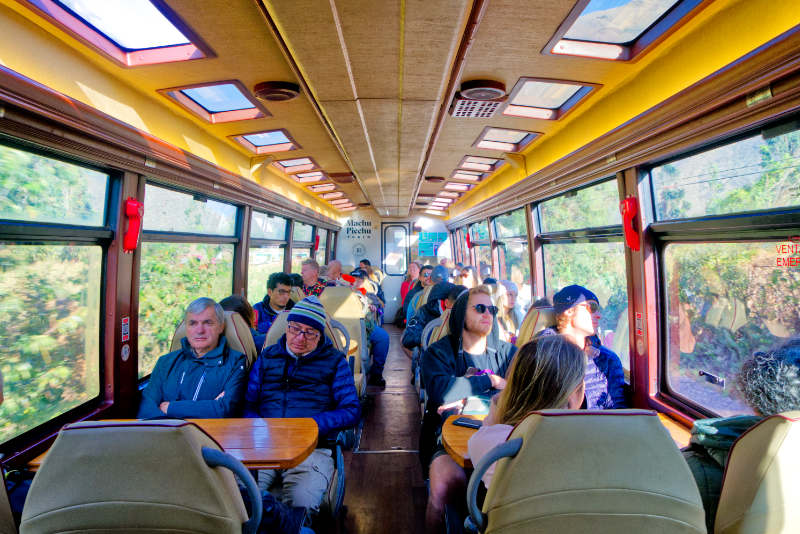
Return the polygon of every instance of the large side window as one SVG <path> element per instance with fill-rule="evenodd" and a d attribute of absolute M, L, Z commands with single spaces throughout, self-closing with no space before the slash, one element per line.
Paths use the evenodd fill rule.
<path fill-rule="evenodd" d="M 269 275 L 275 272 L 282 272 L 284 268 L 284 259 L 287 246 L 286 242 L 288 225 L 286 219 L 259 212 L 254 210 L 251 217 L 250 238 L 248 256 L 248 272 L 247 297 L 251 304 L 262 300 L 266 294 L 266 287 Z"/>
<path fill-rule="evenodd" d="M 488 221 L 484 220 L 473 224 L 469 226 L 469 236 L 474 249 L 479 279 L 481 280 L 491 276 L 492 270 L 492 250 L 488 225 Z"/>
<path fill-rule="evenodd" d="M 139 313 L 139 377 L 149 374 L 160 356 L 168 352 L 174 331 L 182 319 L 185 307 L 198 297 L 209 297 L 218 301 L 231 294 L 233 283 L 233 263 L 237 207 L 229 204 L 169 189 L 148 183 L 146 187 L 144 225 L 140 274 Z"/>
<path fill-rule="evenodd" d="M 626 371 L 630 371 L 628 333 L 628 304 L 624 248 L 620 214 L 618 208 L 619 197 L 616 180 L 612 179 L 601 183 L 570 192 L 540 203 L 537 208 L 542 245 L 546 294 L 551 300 L 555 293 L 565 286 L 573 284 L 582 285 L 597 295 L 602 310 L 597 334 L 602 344 L 612 350 L 619 356 Z"/>
<path fill-rule="evenodd" d="M 758 351 L 765 351 L 800 333 L 800 243 L 800 209 L 800 132 L 774 128 L 740 137 L 731 142 L 650 168 L 649 174 L 654 196 L 655 234 L 658 238 L 662 269 L 662 300 L 665 319 L 662 332 L 664 352 L 661 392 L 692 404 L 711 415 L 725 416 L 752 413 L 737 390 L 736 378 L 742 363 Z"/>
<path fill-rule="evenodd" d="M 518 290 L 518 302 L 526 312 L 530 305 L 532 292 L 532 279 L 528 248 L 527 227 L 525 219 L 525 209 L 523 208 L 506 214 L 498 216 L 493 219 L 496 239 L 498 240 L 499 275 L 501 279 L 506 279 L 516 283 Z"/>
<path fill-rule="evenodd" d="M 328 230 L 321 228 L 317 228 L 317 232 L 318 242 L 317 249 L 315 254 L 315 258 L 319 265 L 324 265 L 326 262 L 326 258 L 328 235 Z"/>
<path fill-rule="evenodd" d="M 0 370 L 4 378 L 4 401 L 0 407 L 0 443 L 5 442 L 73 409 L 99 398 L 101 391 L 101 324 L 104 251 L 113 236 L 106 222 L 110 177 L 106 173 L 20 149 L 0 145 L 0 298 Z M 24 241 L 14 236 L 22 234 L 26 237 Z"/>
<path fill-rule="evenodd" d="M 297 221 L 293 221 L 293 228 L 291 250 L 291 273 L 301 273 L 302 261 L 312 257 L 312 244 L 314 226 Z"/>

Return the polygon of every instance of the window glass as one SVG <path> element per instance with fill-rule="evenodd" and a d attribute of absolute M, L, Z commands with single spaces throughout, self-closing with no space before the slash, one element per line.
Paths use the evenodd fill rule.
<path fill-rule="evenodd" d="M 237 208 L 232 205 L 209 199 L 198 197 L 198 199 L 189 194 L 162 188 L 148 183 L 145 191 L 144 230 L 156 231 L 194 233 L 203 234 L 231 236 L 235 234 L 236 212 Z"/>
<path fill-rule="evenodd" d="M 498 241 L 504 237 L 523 236 L 527 236 L 527 228 L 525 218 L 525 209 L 519 209 L 512 212 L 494 218 L 495 231 Z"/>
<path fill-rule="evenodd" d="M 0 219 L 5 219 L 91 226 L 102 226 L 105 221 L 105 208 L 109 178 L 107 174 L 61 161 L 0 145 Z"/>
<path fill-rule="evenodd" d="M 313 226 L 296 221 L 294 221 L 293 225 L 293 241 L 297 241 L 308 242 L 312 241 L 313 230 Z"/>
<path fill-rule="evenodd" d="M 22 245 L 5 242 L 0 244 L 0 342 L 0 366 L 4 379 L 4 401 L 0 407 L 0 443 L 8 440 L 98 396 L 100 392 L 100 317 L 102 277 L 102 248 L 97 246 L 41 245 Z"/>
<path fill-rule="evenodd" d="M 291 265 L 291 273 L 301 273 L 302 263 L 305 260 L 311 257 L 311 248 L 292 248 Z"/>
<path fill-rule="evenodd" d="M 641 1 L 630 0 L 591 0 L 563 37 L 569 39 L 618 44 L 626 44 L 636 39 L 674 5 L 678 0 L 651 0 L 646 3 L 646 9 Z"/>
<path fill-rule="evenodd" d="M 315 254 L 315 258 L 317 262 L 321 265 L 325 265 L 325 258 L 327 242 L 327 237 L 328 231 L 324 229 L 318 229 L 319 242 L 318 247 Z"/>
<path fill-rule="evenodd" d="M 800 300 L 800 251 L 796 242 L 774 243 L 680 243 L 668 245 L 664 250 L 665 300 L 667 311 L 667 381 L 670 389 L 721 416 L 752 413 L 739 394 L 735 384 L 740 365 L 756 351 L 765 351 L 800 333 L 800 316 L 797 312 Z M 713 378 L 724 379 L 724 385 Z"/>
<path fill-rule="evenodd" d="M 759 135 L 716 148 L 654 168 L 651 172 L 655 201 L 656 218 L 665 220 L 732 213 L 800 205 L 800 188 L 797 184 L 800 180 L 800 131 L 794 131 L 767 139 Z"/>
<path fill-rule="evenodd" d="M 541 223 L 543 233 L 615 225 L 621 225 L 621 216 L 619 210 L 619 197 L 616 180 L 610 180 L 599 184 L 562 195 L 539 204 Z"/>
<path fill-rule="evenodd" d="M 492 276 L 491 245 L 479 245 L 475 246 L 476 256 L 478 263 L 478 274 L 481 281 L 485 278 Z"/>
<path fill-rule="evenodd" d="M 518 291 L 518 296 L 517 301 L 523 310 L 527 311 L 530 305 L 530 300 L 532 292 L 532 282 L 527 241 L 514 240 L 506 242 L 502 247 L 503 256 L 505 265 L 504 278 L 513 282 L 517 285 Z"/>
<path fill-rule="evenodd" d="M 286 240 L 286 234 L 287 222 L 284 218 L 270 215 L 253 210 L 251 218 L 251 224 L 250 237 L 255 238 L 282 240 Z"/>
<path fill-rule="evenodd" d="M 469 226 L 469 232 L 471 240 L 474 241 L 488 240 L 489 238 L 488 221 L 482 221 Z"/>
<path fill-rule="evenodd" d="M 251 247 L 249 251 L 248 262 L 248 278 L 247 299 L 253 304 L 263 299 L 266 294 L 267 282 L 270 274 L 283 271 L 283 267 L 285 248 L 278 246 L 263 246 L 261 247 Z"/>
<path fill-rule="evenodd" d="M 168 353 L 175 329 L 182 319 L 186 306 L 199 297 L 210 297 L 217 301 L 231 295 L 233 283 L 233 258 L 234 246 L 230 244 L 208 244 L 144 242 L 142 246 L 140 277 L 139 310 L 139 378 L 149 374 L 159 357 Z"/>
<path fill-rule="evenodd" d="M 248 99 L 236 85 L 232 84 L 216 84 L 192 88 L 182 89 L 181 92 L 194 101 L 210 113 L 221 113 L 221 112 L 255 108 L 253 102 Z"/>
<path fill-rule="evenodd" d="M 617 354 L 626 370 L 630 369 L 628 349 L 628 309 L 624 245 L 620 242 L 597 243 L 545 244 L 543 248 L 546 294 L 551 299 L 556 292 L 567 285 L 575 284 L 582 285 L 597 295 L 601 309 L 598 335 L 602 344 Z"/>
<path fill-rule="evenodd" d="M 408 259 L 407 255 L 408 249 L 408 233 L 406 227 L 397 225 L 399 226 L 389 226 L 384 229 L 384 249 L 385 253 L 383 269 L 387 275 L 404 275 L 408 268 Z"/>

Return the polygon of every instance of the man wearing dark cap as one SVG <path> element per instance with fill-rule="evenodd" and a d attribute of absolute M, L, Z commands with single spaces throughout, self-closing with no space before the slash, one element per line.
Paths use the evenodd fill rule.
<path fill-rule="evenodd" d="M 335 349 L 330 339 L 324 334 L 326 314 L 318 298 L 310 295 L 298 303 L 289 311 L 286 333 L 273 345 L 265 348 L 251 369 L 246 395 L 245 417 L 309 417 L 314 419 L 319 428 L 318 448 L 304 461 L 296 467 L 284 470 L 259 470 L 258 482 L 262 491 L 271 490 L 287 505 L 304 507 L 313 514 L 318 511 L 334 470 L 334 465 L 330 445 L 339 430 L 355 426 L 360 418 L 360 407 L 351 371 L 343 354 Z"/>
<path fill-rule="evenodd" d="M 412 349 L 421 345 L 421 338 L 425 325 L 429 322 L 439 317 L 446 306 L 445 301 L 449 293 L 455 285 L 448 281 L 448 271 L 445 267 L 438 265 L 433 269 L 431 278 L 432 278 L 434 285 L 430 292 L 427 302 L 418 310 L 408 322 L 401 341 L 404 347 L 408 349 Z"/>
<path fill-rule="evenodd" d="M 618 409 L 627 407 L 624 391 L 624 373 L 620 359 L 615 353 L 602 345 L 595 334 L 600 317 L 600 309 L 597 295 L 582 286 L 569 284 L 553 296 L 553 309 L 557 327 L 545 329 L 540 335 L 561 334 L 584 350 L 587 357 L 585 384 L 586 407 L 591 410 L 604 409 Z"/>
<path fill-rule="evenodd" d="M 370 353 L 372 357 L 372 363 L 369 374 L 368 384 L 380 387 L 385 387 L 385 381 L 382 375 L 389 350 L 390 342 L 389 334 L 379 324 L 379 318 L 382 314 L 384 304 L 376 294 L 371 292 L 366 282 L 368 274 L 365 270 L 358 268 L 349 274 L 355 279 L 353 286 L 357 290 L 362 288 L 366 291 L 365 298 L 369 309 L 366 320 L 366 328 L 370 346 Z"/>

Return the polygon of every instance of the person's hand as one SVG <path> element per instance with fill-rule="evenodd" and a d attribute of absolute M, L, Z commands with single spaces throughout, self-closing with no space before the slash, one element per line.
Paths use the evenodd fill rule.
<path fill-rule="evenodd" d="M 445 404 L 442 405 L 437 408 L 437 412 L 440 416 L 445 412 L 451 410 L 456 410 L 459 414 L 463 408 L 466 399 L 460 399 L 460 400 Z"/>
<path fill-rule="evenodd" d="M 169 403 L 170 402 L 165 401 L 163 402 L 161 402 L 159 406 L 160 410 L 165 414 L 167 414 Z"/>
<path fill-rule="evenodd" d="M 499 390 L 505 389 L 506 384 L 506 380 L 500 376 L 495 374 L 490 374 L 489 377 L 491 381 L 492 388 Z"/>
<path fill-rule="evenodd" d="M 497 395 L 492 396 L 489 409 L 489 412 L 483 422 L 483 426 L 487 426 L 492 425 L 496 423 L 496 414 L 499 396 L 499 394 L 495 394 Z"/>
<path fill-rule="evenodd" d="M 370 311 L 375 312 L 377 311 L 377 309 L 375 305 L 369 304 Z"/>

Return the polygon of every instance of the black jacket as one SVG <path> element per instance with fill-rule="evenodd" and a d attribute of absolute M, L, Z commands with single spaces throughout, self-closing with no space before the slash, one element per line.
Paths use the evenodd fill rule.
<path fill-rule="evenodd" d="M 421 339 L 422 333 L 426 325 L 431 321 L 441 316 L 443 309 L 441 301 L 447 298 L 450 292 L 456 286 L 448 282 L 441 282 L 432 288 L 426 304 L 420 308 L 414 316 L 409 322 L 403 334 L 402 341 L 403 346 L 410 349 L 421 345 Z"/>

